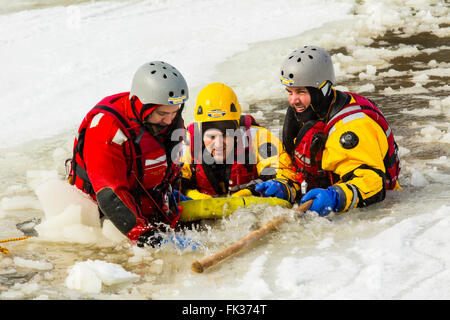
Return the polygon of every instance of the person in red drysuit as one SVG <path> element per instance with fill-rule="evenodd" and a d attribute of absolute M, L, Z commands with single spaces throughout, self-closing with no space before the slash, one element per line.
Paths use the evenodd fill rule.
<path fill-rule="evenodd" d="M 183 135 L 184 125 L 181 113 L 185 102 L 188 98 L 188 87 L 182 74 L 170 64 L 160 61 L 154 61 L 143 65 L 135 73 L 130 91 L 109 96 L 100 101 L 85 117 L 80 127 L 75 142 L 69 177 L 69 182 L 91 196 L 97 203 L 101 214 L 105 216 L 125 235 L 140 246 L 147 244 L 154 246 L 158 245 L 162 238 L 156 234 L 164 229 L 166 225 L 175 226 L 180 216 L 181 209 L 176 202 L 186 199 L 177 190 L 173 190 L 180 178 L 180 165 L 177 161 L 179 145 Z"/>

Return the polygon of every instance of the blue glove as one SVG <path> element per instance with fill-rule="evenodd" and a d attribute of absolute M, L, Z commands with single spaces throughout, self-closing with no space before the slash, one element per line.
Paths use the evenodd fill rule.
<path fill-rule="evenodd" d="M 175 198 L 175 200 L 178 204 L 178 199 L 180 202 L 184 201 L 191 200 L 193 199 L 182 194 L 177 190 L 173 190 L 172 193 L 172 194 Z"/>
<path fill-rule="evenodd" d="M 288 200 L 289 198 L 289 192 L 286 186 L 286 185 L 279 181 L 275 180 L 269 180 L 264 182 L 258 183 L 255 187 L 255 191 L 259 193 L 264 197 L 276 197 L 281 199 Z"/>
<path fill-rule="evenodd" d="M 337 208 L 339 208 L 339 197 L 338 192 L 331 187 L 327 189 L 315 188 L 306 193 L 302 198 L 300 203 L 302 204 L 307 201 L 313 199 L 313 203 L 309 210 L 318 212 L 319 216 L 326 216 L 332 211 L 337 211 Z"/>
<path fill-rule="evenodd" d="M 165 239 L 161 241 L 160 246 L 161 247 L 162 247 L 166 245 L 171 244 L 175 245 L 178 249 L 185 250 L 189 248 L 193 251 L 195 251 L 200 245 L 199 243 L 189 238 L 177 234 L 169 236 L 169 239 Z"/>
<path fill-rule="evenodd" d="M 173 245 L 178 249 L 185 250 L 189 248 L 193 251 L 200 247 L 199 243 L 189 238 L 175 233 L 170 235 L 163 233 L 154 228 L 145 233 L 139 237 L 137 244 L 140 247 L 150 246 L 154 248 L 161 249 L 168 246 Z"/>

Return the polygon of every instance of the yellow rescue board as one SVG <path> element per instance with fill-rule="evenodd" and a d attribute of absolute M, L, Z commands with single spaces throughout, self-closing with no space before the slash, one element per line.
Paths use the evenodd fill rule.
<path fill-rule="evenodd" d="M 229 197 L 193 200 L 184 201 L 179 204 L 184 208 L 179 221 L 188 222 L 203 219 L 217 219 L 231 214 L 239 208 L 242 207 L 248 207 L 255 204 L 265 204 L 268 206 L 278 206 L 290 208 L 293 207 L 291 203 L 285 200 L 273 197 L 268 198 L 252 196 L 245 197 Z"/>

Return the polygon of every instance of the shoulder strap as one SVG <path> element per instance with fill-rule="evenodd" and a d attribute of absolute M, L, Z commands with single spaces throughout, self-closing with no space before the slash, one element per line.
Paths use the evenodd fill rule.
<path fill-rule="evenodd" d="M 355 94 L 351 94 L 353 100 L 346 106 L 345 106 L 328 121 L 326 127 L 326 131 L 329 132 L 333 130 L 333 127 L 338 121 L 343 119 L 352 116 L 352 118 L 359 117 L 363 115 L 353 115 L 361 112 L 365 114 L 371 118 L 381 126 L 385 132 L 387 137 L 388 137 L 393 133 L 387 121 L 382 113 L 374 103 L 368 99 L 361 96 Z"/>
<path fill-rule="evenodd" d="M 92 117 L 99 113 L 107 114 L 113 116 L 118 122 L 122 131 L 129 140 L 132 148 L 132 152 L 134 152 L 137 160 L 141 154 L 141 149 L 136 139 L 136 133 L 132 130 L 130 125 L 120 113 L 112 104 L 106 105 L 97 104 L 90 112 L 89 115 Z M 76 163 L 76 154 L 78 154 L 83 162 L 83 154 L 85 134 L 89 120 L 85 122 L 85 127 L 80 128 L 76 144 L 73 151 L 72 163 L 74 176 L 72 180 L 73 184 L 76 176 L 78 176 L 87 183 L 90 183 L 88 176 L 84 168 Z M 136 161 L 136 166 L 139 179 L 142 179 L 143 175 L 143 169 L 141 161 Z"/>
<path fill-rule="evenodd" d="M 106 105 L 98 105 L 93 108 L 93 110 L 98 110 L 98 113 L 103 113 L 112 115 L 115 119 L 119 121 L 123 129 L 124 133 L 127 137 L 128 138 L 132 138 L 131 133 L 129 130 L 130 129 L 130 125 L 129 124 L 119 112 L 114 108 L 110 106 Z"/>
<path fill-rule="evenodd" d="M 365 114 L 376 122 L 384 131 L 386 135 L 388 143 L 388 151 L 385 157 L 384 162 L 386 169 L 387 179 L 390 189 L 393 189 L 399 172 L 399 166 L 398 147 L 395 141 L 394 136 L 389 124 L 383 114 L 379 109 L 374 102 L 366 98 L 353 93 L 349 93 L 352 97 L 351 102 L 329 120 L 326 127 L 326 131 L 329 135 L 334 129 L 334 125 L 340 120 L 346 121 L 360 117 L 362 117 L 361 113 Z"/>
<path fill-rule="evenodd" d="M 129 140 L 130 140 L 130 144 L 132 148 L 132 152 L 134 152 L 136 161 L 135 162 L 137 170 L 137 176 L 139 181 L 142 181 L 143 177 L 143 167 L 142 162 L 138 160 L 142 154 L 141 148 L 139 144 L 139 141 L 142 136 L 143 130 L 142 127 L 141 132 L 137 137 L 133 129 L 132 130 L 130 125 L 120 113 L 114 108 L 110 106 L 106 105 L 98 105 L 93 109 L 97 109 L 110 114 L 114 116 L 121 124 L 123 128 L 124 133 Z"/>

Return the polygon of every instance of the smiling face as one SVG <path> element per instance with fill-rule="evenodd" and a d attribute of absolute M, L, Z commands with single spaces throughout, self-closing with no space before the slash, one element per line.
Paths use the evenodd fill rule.
<path fill-rule="evenodd" d="M 214 158 L 217 163 L 223 163 L 227 157 L 233 149 L 234 145 L 234 135 L 223 135 L 222 131 L 217 129 L 208 129 L 203 136 L 203 141 L 206 149 Z"/>
<path fill-rule="evenodd" d="M 311 97 L 309 91 L 304 87 L 286 87 L 286 91 L 288 92 L 288 97 L 290 106 L 295 109 L 295 111 L 300 113 L 306 110 L 306 109 L 311 103 Z"/>

